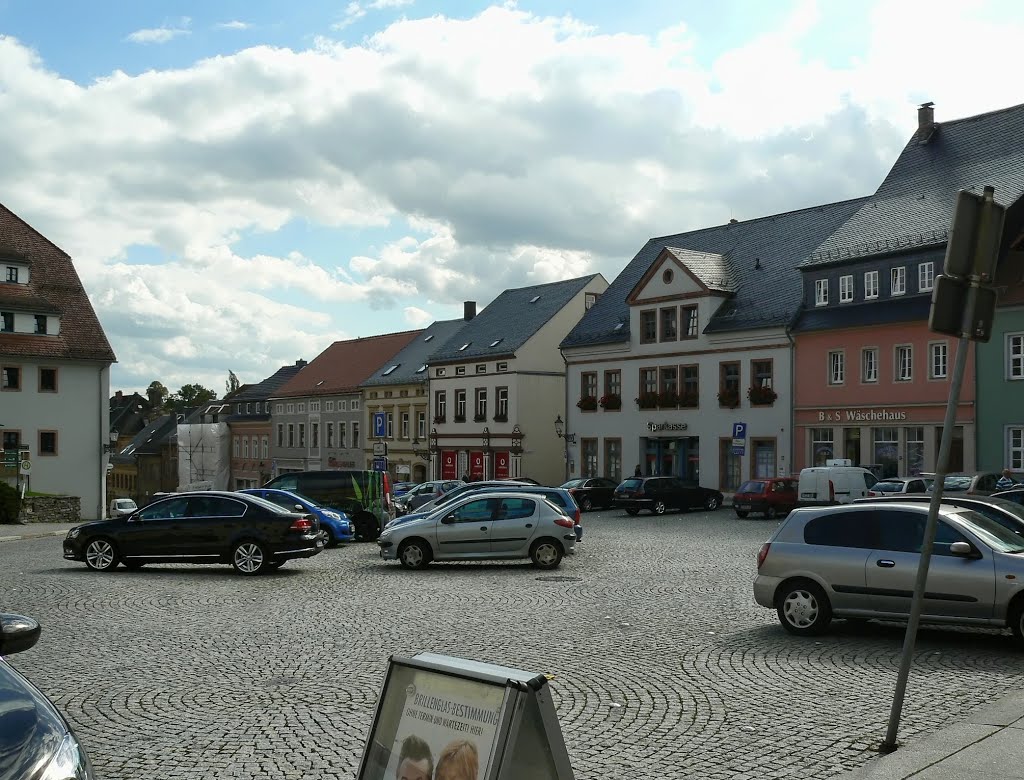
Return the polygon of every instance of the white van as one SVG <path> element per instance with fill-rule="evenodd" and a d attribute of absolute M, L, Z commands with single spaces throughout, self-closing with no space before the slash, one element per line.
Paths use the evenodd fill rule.
<path fill-rule="evenodd" d="M 826 466 L 805 468 L 800 472 L 798 486 L 798 506 L 828 505 L 851 503 L 854 499 L 867 497 L 870 489 L 878 480 L 868 469 L 848 465 L 826 465 Z"/>
<path fill-rule="evenodd" d="M 129 498 L 115 498 L 110 501 L 109 517 L 112 518 L 124 517 L 130 515 L 138 509 L 135 501 Z"/>

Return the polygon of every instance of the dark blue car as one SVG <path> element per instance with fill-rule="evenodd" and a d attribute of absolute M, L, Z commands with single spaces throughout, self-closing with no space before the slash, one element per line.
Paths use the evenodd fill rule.
<path fill-rule="evenodd" d="M 294 510 L 298 504 L 304 512 L 315 514 L 319 519 L 321 533 L 325 546 L 330 547 L 343 542 L 351 542 L 354 537 L 354 530 L 348 515 L 343 512 L 319 506 L 309 498 L 295 492 L 276 489 L 259 488 L 241 490 L 237 492 L 255 495 L 287 509 Z"/>

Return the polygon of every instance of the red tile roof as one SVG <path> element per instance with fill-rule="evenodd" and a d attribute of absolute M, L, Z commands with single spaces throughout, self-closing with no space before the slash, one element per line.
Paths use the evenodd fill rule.
<path fill-rule="evenodd" d="M 357 391 L 360 384 L 372 375 L 388 360 L 424 331 L 416 330 L 335 342 L 301 370 L 283 386 L 272 394 L 272 398 L 322 395 L 332 393 Z"/>
<path fill-rule="evenodd" d="M 31 311 L 61 313 L 60 335 L 0 334 L 0 354 L 24 357 L 59 358 L 116 362 L 116 357 L 90 302 L 70 256 L 0 203 L 0 260 L 6 257 L 27 261 L 30 267 L 30 282 L 24 286 L 0 282 L 3 303 Z"/>

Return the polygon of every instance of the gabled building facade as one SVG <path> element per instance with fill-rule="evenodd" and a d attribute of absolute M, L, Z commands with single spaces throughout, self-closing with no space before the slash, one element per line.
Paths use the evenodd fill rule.
<path fill-rule="evenodd" d="M 363 428 L 369 435 L 364 438 L 364 461 L 370 463 L 382 456 L 375 456 L 373 446 L 383 443 L 387 452 L 383 457 L 391 474 L 395 481 L 423 482 L 428 478 L 429 462 L 428 416 L 429 412 L 428 387 L 429 376 L 427 360 L 439 344 L 444 344 L 461 329 L 467 320 L 438 321 L 433 323 L 382 366 L 362 384 L 364 419 Z M 386 422 L 384 438 L 373 437 L 372 415 L 376 413 L 384 413 Z"/>
<path fill-rule="evenodd" d="M 431 413 L 431 477 L 441 479 L 466 477 L 477 479 L 527 476 L 546 484 L 561 484 L 565 477 L 564 453 L 554 429 L 555 418 L 566 416 L 565 366 L 558 349 L 559 343 L 608 287 L 606 280 L 598 274 L 574 279 L 504 291 L 477 316 L 467 310 L 465 326 L 429 357 Z"/>
<path fill-rule="evenodd" d="M 333 343 L 271 396 L 271 476 L 295 471 L 369 468 L 364 450 L 365 422 L 360 385 L 382 366 L 415 339 L 422 331 L 414 330 Z"/>
<path fill-rule="evenodd" d="M 70 257 L 8 209 L 0 205 L 0 428 L 4 449 L 20 451 L 31 463 L 30 473 L 20 478 L 16 467 L 0 466 L 0 478 L 12 484 L 20 481 L 34 491 L 78 496 L 84 517 L 105 517 L 106 468 L 111 447 L 109 419 L 109 367 L 116 359 Z"/>
<path fill-rule="evenodd" d="M 729 492 L 748 478 L 792 473 L 793 465 L 791 448 L 792 348 L 787 329 L 799 305 L 799 275 L 794 264 L 856 210 L 860 201 L 849 201 L 650 239 L 560 345 L 568 367 L 568 430 L 577 437 L 570 445 L 571 476 L 603 476 L 618 481 L 640 469 L 642 475 L 674 476 Z"/>
<path fill-rule="evenodd" d="M 259 487 L 271 479 L 271 465 L 270 446 L 272 434 L 270 398 L 306 365 L 307 361 L 299 359 L 292 365 L 280 367 L 273 375 L 254 385 L 247 386 L 231 397 L 227 420 L 231 437 L 231 488 L 235 490 Z"/>
<path fill-rule="evenodd" d="M 152 501 L 155 493 L 173 492 L 178 486 L 177 430 L 178 420 L 175 414 L 161 415 L 149 423 L 111 456 L 110 460 L 108 505 L 111 498 L 132 498 L 140 508 Z"/>
<path fill-rule="evenodd" d="M 1024 135 L 1024 106 L 945 123 L 935 123 L 931 103 L 919 108 L 917 129 L 876 193 L 802 261 L 803 305 L 795 325 L 796 361 L 795 413 L 798 467 L 820 464 L 829 458 L 848 458 L 856 465 L 872 467 L 880 476 L 903 476 L 935 471 L 958 340 L 929 330 L 928 319 L 935 276 L 942 272 L 949 228 L 959 189 L 981 192 L 987 184 L 996 187 L 996 200 L 1010 207 L 1003 248 L 1019 239 L 1024 171 L 1020 140 Z M 996 316 L 1004 325 L 988 367 L 975 372 L 975 349 L 971 343 L 954 428 L 948 471 L 975 471 L 982 459 L 995 465 L 1008 453 L 1016 414 L 1003 381 L 1003 348 L 1012 348 L 1013 305 Z M 979 437 L 979 400 L 991 388 L 989 433 Z M 1013 259 L 1003 258 L 1002 273 L 1011 278 Z M 991 450 L 981 459 L 978 448 Z"/>

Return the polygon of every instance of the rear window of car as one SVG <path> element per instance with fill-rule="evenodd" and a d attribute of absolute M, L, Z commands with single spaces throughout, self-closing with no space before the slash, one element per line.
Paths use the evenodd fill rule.
<path fill-rule="evenodd" d="M 643 485 L 643 480 L 639 478 L 631 478 L 623 481 L 618 487 L 621 489 L 634 491 L 640 489 Z"/>
<path fill-rule="evenodd" d="M 742 493 L 750 493 L 759 494 L 764 492 L 767 485 L 767 483 L 763 481 L 747 481 L 740 486 L 737 492 Z"/>
<path fill-rule="evenodd" d="M 903 491 L 905 483 L 893 481 L 879 481 L 871 488 L 876 491 L 888 493 L 901 492 Z"/>
<path fill-rule="evenodd" d="M 877 536 L 875 519 L 872 512 L 861 512 L 841 511 L 824 514 L 809 521 L 804 529 L 804 541 L 808 544 L 815 545 L 874 549 Z"/>

